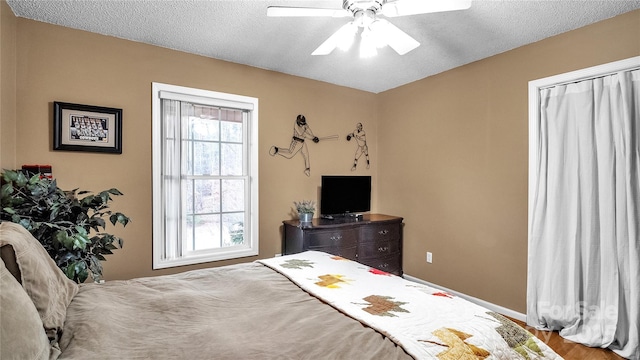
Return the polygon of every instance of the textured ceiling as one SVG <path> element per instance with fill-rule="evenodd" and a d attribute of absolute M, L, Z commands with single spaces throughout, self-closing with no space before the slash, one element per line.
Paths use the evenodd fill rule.
<path fill-rule="evenodd" d="M 310 56 L 312 52 L 334 32 L 350 19 L 346 18 L 273 18 L 265 16 L 268 5 L 340 8 L 343 0 L 323 1 L 283 1 L 271 0 L 249 1 L 211 0 L 6 0 L 16 16 L 154 45 L 322 81 L 375 93 L 390 89 L 484 58 L 561 33 L 640 8 L 640 0 L 631 1 L 615 0 L 602 1 L 586 0 L 506 0 L 474 0 L 470 9 L 466 10 L 389 18 L 391 22 L 421 43 L 418 48 L 402 56 L 387 48 L 382 49 L 375 58 L 360 59 L 356 45 L 348 52 L 337 50 L 326 56 Z"/>

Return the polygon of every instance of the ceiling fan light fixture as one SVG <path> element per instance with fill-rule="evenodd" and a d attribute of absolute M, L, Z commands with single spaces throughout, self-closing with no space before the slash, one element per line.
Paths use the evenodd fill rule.
<path fill-rule="evenodd" d="M 359 54 L 361 58 L 368 58 L 373 57 L 377 55 L 377 46 L 375 36 L 369 29 L 364 29 L 361 38 L 360 46 L 359 50 Z"/>
<path fill-rule="evenodd" d="M 363 10 L 358 10 L 354 12 L 354 21 L 353 21 L 356 25 L 360 27 L 365 28 L 369 27 L 376 19 L 376 12 L 372 9 L 367 9 Z"/>
<path fill-rule="evenodd" d="M 348 51 L 351 47 L 354 41 L 356 35 L 358 31 L 358 27 L 352 21 L 342 27 L 339 31 L 338 36 L 337 43 L 337 47 L 343 51 Z"/>

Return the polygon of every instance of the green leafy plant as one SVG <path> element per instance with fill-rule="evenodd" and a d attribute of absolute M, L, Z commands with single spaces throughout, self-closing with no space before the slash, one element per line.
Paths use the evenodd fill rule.
<path fill-rule="evenodd" d="M 294 201 L 294 205 L 296 206 L 296 209 L 299 214 L 306 213 L 314 213 L 315 211 L 315 202 L 311 200 L 303 200 L 299 202 Z"/>
<path fill-rule="evenodd" d="M 125 226 L 130 222 L 130 218 L 119 212 L 113 212 L 108 208 L 113 196 L 123 195 L 120 191 L 114 188 L 93 194 L 89 191 L 81 191 L 77 189 L 65 191 L 58 188 L 56 180 L 43 177 L 38 174 L 29 177 L 19 170 L 4 170 L 2 174 L 2 185 L 0 192 L 2 210 L 0 221 L 9 221 L 20 224 L 38 239 L 56 263 L 69 278 L 77 282 L 83 282 L 90 276 L 97 281 L 101 279 L 103 270 L 101 262 L 106 260 L 104 256 L 110 254 L 116 249 L 123 246 L 123 238 L 104 232 L 107 218 L 114 226 L 119 223 Z"/>

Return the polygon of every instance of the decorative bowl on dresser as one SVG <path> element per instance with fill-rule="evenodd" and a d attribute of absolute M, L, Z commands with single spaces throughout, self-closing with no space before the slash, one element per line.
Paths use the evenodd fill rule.
<path fill-rule="evenodd" d="M 359 262 L 386 272 L 401 276 L 403 272 L 402 265 L 402 234 L 403 218 L 399 217 L 380 214 L 367 214 L 360 216 L 338 216 L 332 219 L 316 218 L 310 222 L 302 223 L 298 220 L 283 220 L 284 227 L 283 254 L 287 255 L 309 250 L 321 251 L 336 255 Z"/>

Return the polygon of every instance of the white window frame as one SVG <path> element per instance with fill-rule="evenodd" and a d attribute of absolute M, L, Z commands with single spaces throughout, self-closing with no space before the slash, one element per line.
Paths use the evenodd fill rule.
<path fill-rule="evenodd" d="M 158 269 L 259 255 L 258 180 L 258 99 L 251 97 L 153 82 L 152 87 L 152 182 L 153 212 L 152 216 L 153 226 L 153 269 Z M 244 225 L 244 245 L 217 248 L 202 252 L 187 254 L 181 254 L 180 235 L 165 236 L 166 220 L 163 202 L 163 170 L 162 98 L 184 101 L 206 105 L 229 108 L 240 109 L 247 111 L 247 129 L 244 143 L 247 155 L 245 169 L 248 180 L 245 192 L 245 212 L 249 213 Z"/>

